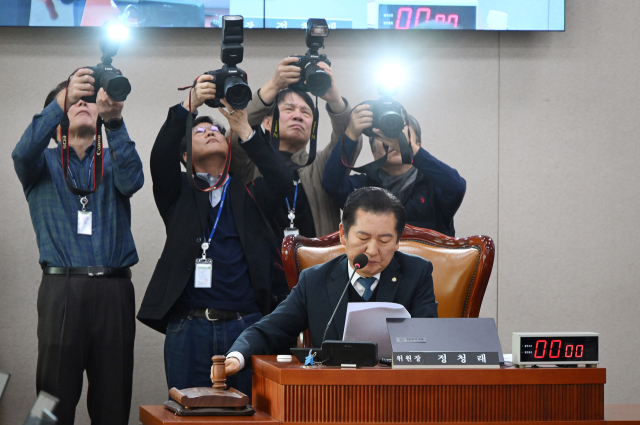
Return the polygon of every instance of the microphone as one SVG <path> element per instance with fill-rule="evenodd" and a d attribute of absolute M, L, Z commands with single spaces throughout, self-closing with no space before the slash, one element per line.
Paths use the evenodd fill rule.
<path fill-rule="evenodd" d="M 333 320 L 339 306 L 350 284 L 353 277 L 357 270 L 366 267 L 368 263 L 368 257 L 364 254 L 359 254 L 353 259 L 354 270 L 348 281 L 338 302 L 329 321 L 328 322 L 322 339 L 322 343 L 324 343 L 328 329 Z"/>

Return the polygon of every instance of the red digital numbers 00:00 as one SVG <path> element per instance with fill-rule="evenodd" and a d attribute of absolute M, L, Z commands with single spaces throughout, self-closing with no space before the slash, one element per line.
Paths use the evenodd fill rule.
<path fill-rule="evenodd" d="M 584 353 L 584 345 L 576 345 L 574 351 L 574 345 L 566 345 L 565 348 L 564 358 L 566 359 L 571 358 L 575 356 L 575 358 L 581 358 Z M 548 358 L 559 358 L 562 352 L 561 348 L 562 342 L 561 340 L 552 340 L 549 347 L 549 353 Z M 537 340 L 534 353 L 534 358 L 538 358 L 540 359 L 545 358 L 547 346 L 547 340 Z M 557 343 L 557 347 L 553 345 Z"/>
<path fill-rule="evenodd" d="M 395 24 L 395 29 L 407 29 L 411 28 L 411 21 L 413 13 L 413 8 L 409 7 L 400 7 L 397 12 L 397 16 Z M 459 15 L 455 14 L 449 14 L 448 16 L 444 14 L 436 14 L 434 18 L 435 23 L 444 23 L 453 24 L 454 29 L 458 27 Z M 429 23 L 431 16 L 431 9 L 427 7 L 418 7 L 416 11 L 413 27 L 419 27 L 421 15 L 424 13 L 424 23 Z M 402 26 L 400 22 L 404 19 L 403 14 L 406 15 L 406 23 Z"/>

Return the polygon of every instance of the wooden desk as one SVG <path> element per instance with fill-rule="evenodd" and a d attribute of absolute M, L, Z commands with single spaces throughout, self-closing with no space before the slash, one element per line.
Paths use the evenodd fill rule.
<path fill-rule="evenodd" d="M 604 425 L 604 385 L 606 381 L 606 368 L 559 368 L 445 369 L 393 370 L 387 367 L 352 369 L 342 369 L 335 367 L 321 367 L 305 368 L 295 360 L 289 363 L 278 363 L 275 356 L 252 356 L 254 406 L 282 423 L 293 424 L 311 423 L 328 424 L 361 423 L 376 424 L 446 423 L 450 422 L 465 423 L 477 422 L 505 424 L 519 422 L 535 422 L 560 425 Z"/>
<path fill-rule="evenodd" d="M 257 411 L 253 416 L 236 416 L 232 417 L 212 416 L 191 417 L 177 416 L 162 405 L 139 406 L 139 420 L 144 425 L 163 425 L 167 424 L 186 425 L 197 425 L 210 424 L 221 425 L 225 424 L 236 425 L 277 425 L 279 422 L 263 412 Z"/>
<path fill-rule="evenodd" d="M 272 425 L 281 423 L 262 412 L 257 412 L 253 419 L 245 418 L 211 417 L 185 418 L 176 417 L 162 406 L 140 406 L 140 420 L 143 425 L 177 424 L 182 425 L 202 425 L 206 424 L 215 425 L 229 424 L 236 425 L 248 425 L 267 424 Z M 640 425 L 640 405 L 637 404 L 633 405 L 605 405 L 604 415 L 605 425 Z"/>

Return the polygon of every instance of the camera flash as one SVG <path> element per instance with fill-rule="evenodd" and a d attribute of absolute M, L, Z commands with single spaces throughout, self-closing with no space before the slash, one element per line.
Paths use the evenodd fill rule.
<path fill-rule="evenodd" d="M 328 27 L 326 26 L 313 26 L 311 29 L 311 35 L 314 36 L 319 36 L 326 37 L 328 34 Z"/>
<path fill-rule="evenodd" d="M 109 37 L 113 40 L 122 41 L 128 38 L 129 34 L 129 29 L 126 25 L 119 23 L 110 23 L 107 28 L 107 32 Z"/>
<path fill-rule="evenodd" d="M 379 73 L 378 78 L 379 83 L 390 88 L 395 88 L 400 86 L 404 80 L 404 69 L 400 66 L 394 63 L 388 63 L 381 68 Z"/>

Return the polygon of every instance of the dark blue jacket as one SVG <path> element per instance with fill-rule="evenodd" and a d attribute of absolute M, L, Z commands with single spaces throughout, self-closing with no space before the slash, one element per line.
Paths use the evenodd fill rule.
<path fill-rule="evenodd" d="M 438 160 L 421 147 L 413 159 L 413 166 L 418 169 L 418 177 L 410 186 L 403 191 L 401 200 L 407 213 L 407 224 L 423 228 L 431 229 L 449 236 L 455 237 L 454 216 L 462 202 L 466 191 L 466 182 L 456 170 Z M 345 202 L 350 193 L 356 189 L 369 186 L 382 187 L 376 177 L 365 174 L 357 174 L 349 176 L 350 169 L 341 162 L 341 144 L 337 143 L 325 167 L 322 182 L 322 186 L 326 192 L 339 207 L 343 208 Z M 344 135 L 342 139 L 347 158 L 351 158 L 356 148 L 356 143 Z"/>
<path fill-rule="evenodd" d="M 297 285 L 275 311 L 244 331 L 237 339 L 229 351 L 239 351 L 244 357 L 246 366 L 251 365 L 250 356 L 272 354 L 276 348 L 308 328 L 313 347 L 320 347 L 324 331 L 331 316 L 349 279 L 347 268 L 347 258 L 344 254 L 328 262 L 303 270 Z M 433 267 L 431 262 L 420 257 L 396 251 L 389 265 L 382 271 L 376 291 L 376 301 L 402 304 L 413 317 L 437 318 L 437 304 L 434 294 L 432 276 Z M 337 310 L 334 320 L 327 333 L 326 340 L 341 340 L 344 331 L 348 301 L 348 297 L 344 297 Z"/>
<path fill-rule="evenodd" d="M 201 245 L 211 207 L 208 193 L 195 190 L 189 183 L 180 163 L 180 143 L 186 131 L 186 112 L 182 106 L 176 105 L 169 110 L 168 116 L 156 139 L 151 154 L 150 168 L 156 205 L 165 224 L 167 236 L 164 248 L 146 291 L 137 317 L 141 322 L 160 332 L 165 332 L 170 310 L 183 292 L 186 285 L 192 282 L 195 259 L 200 257 L 202 252 Z M 231 178 L 228 189 L 229 202 L 249 269 L 251 285 L 262 314 L 268 314 L 271 308 L 272 296 L 278 288 L 272 288 L 273 274 L 278 271 L 274 263 L 278 241 L 270 228 L 265 216 L 270 216 L 276 207 L 276 201 L 283 199 L 292 183 L 290 173 L 283 159 L 271 148 L 258 127 L 253 137 L 242 145 L 263 176 L 247 186 L 238 178 Z"/>

